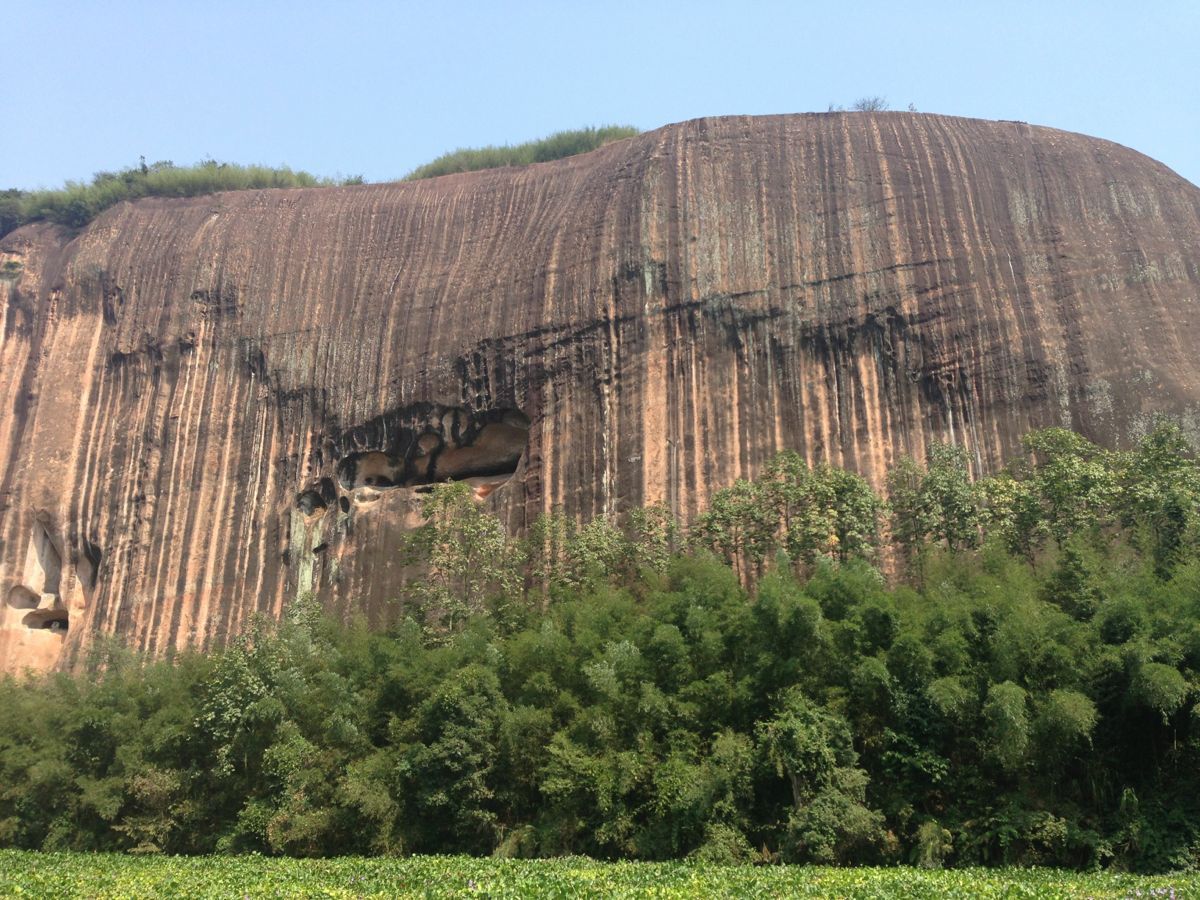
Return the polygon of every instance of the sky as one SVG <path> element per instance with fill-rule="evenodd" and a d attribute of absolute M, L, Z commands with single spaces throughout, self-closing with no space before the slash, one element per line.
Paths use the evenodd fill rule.
<path fill-rule="evenodd" d="M 204 159 L 289 166 L 328 176 L 362 175 L 369 181 L 393 180 L 443 153 L 460 147 L 515 143 L 586 125 L 630 124 L 645 130 L 701 116 L 822 111 L 867 96 L 886 96 L 893 109 L 1026 121 L 1113 140 L 1153 157 L 1200 185 L 1200 0 L 875 2 L 587 2 L 329 2 L 73 2 L 1 0 L 4 127 L 0 131 L 0 188 L 52 187 L 146 160 L 190 164 Z"/>

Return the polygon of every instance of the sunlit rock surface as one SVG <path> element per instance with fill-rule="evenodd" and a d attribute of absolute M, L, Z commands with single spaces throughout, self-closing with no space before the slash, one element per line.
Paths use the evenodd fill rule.
<path fill-rule="evenodd" d="M 419 521 L 421 493 L 434 481 L 461 478 L 516 531 L 552 507 L 584 520 L 653 501 L 691 518 L 715 489 L 752 474 L 782 447 L 862 472 L 878 485 L 898 453 L 922 454 L 930 440 L 963 442 L 980 471 L 998 465 L 1031 427 L 1069 425 L 1110 446 L 1127 445 L 1156 411 L 1172 412 L 1194 431 L 1200 418 L 1200 190 L 1149 158 L 1108 142 L 1024 124 L 886 113 L 708 119 L 674 125 L 565 161 L 402 184 L 226 194 L 188 200 L 150 200 L 114 207 L 77 236 L 44 224 L 0 238 L 0 478 L 0 667 L 69 665 L 102 632 L 149 651 L 219 644 L 257 611 L 274 615 L 296 594 L 313 589 L 332 610 L 385 620 L 399 591 L 398 536 Z"/>

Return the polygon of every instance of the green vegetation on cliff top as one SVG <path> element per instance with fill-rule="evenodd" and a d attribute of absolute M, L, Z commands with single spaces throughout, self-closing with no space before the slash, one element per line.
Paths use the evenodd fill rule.
<path fill-rule="evenodd" d="M 519 144 L 455 150 L 419 167 L 406 176 L 407 180 L 422 179 L 457 173 L 510 166 L 520 166 L 559 159 L 592 151 L 612 142 L 636 136 L 640 130 L 631 126 L 610 125 L 557 132 L 545 138 Z"/>
<path fill-rule="evenodd" d="M 115 172 L 97 172 L 90 183 L 68 181 L 61 189 L 28 191 L 10 190 L 0 191 L 0 236 L 26 223 L 48 221 L 72 228 L 81 228 L 105 210 L 121 202 L 150 197 L 191 197 L 232 190 L 331 186 L 362 182 L 358 177 L 340 180 L 321 178 L 285 167 L 278 168 L 207 161 L 191 166 L 176 166 L 168 160 L 148 165 L 144 163 Z"/>
<path fill-rule="evenodd" d="M 68 181 L 61 189 L 26 191 L 12 189 L 0 190 L 0 237 L 31 222 L 49 221 L 71 228 L 82 228 L 102 212 L 120 202 L 149 197 L 193 197 L 224 191 L 273 188 L 294 188 L 336 186 L 364 183 L 360 175 L 336 180 L 290 169 L 207 161 L 191 166 L 177 166 L 168 161 L 140 165 L 114 172 L 97 172 L 90 183 Z M 638 129 L 624 126 L 607 126 L 558 132 L 546 138 L 517 145 L 456 150 L 414 170 L 405 179 L 427 178 L 453 173 L 547 161 L 588 152 L 613 141 L 637 135 Z"/>

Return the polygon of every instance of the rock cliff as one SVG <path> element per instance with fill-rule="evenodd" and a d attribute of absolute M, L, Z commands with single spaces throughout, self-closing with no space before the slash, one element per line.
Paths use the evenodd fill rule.
<path fill-rule="evenodd" d="M 398 589 L 395 549 L 400 533 L 418 520 L 421 486 L 447 478 L 463 479 L 516 530 L 553 507 L 580 519 L 617 515 L 632 505 L 662 501 L 687 520 L 715 489 L 756 470 L 782 447 L 859 471 L 880 484 L 892 459 L 938 440 L 964 443 L 980 471 L 1005 461 L 1027 429 L 1066 424 L 1108 445 L 1124 445 L 1159 410 L 1200 422 L 1200 190 L 1148 158 L 1108 142 L 1030 125 L 897 113 L 706 119 L 670 126 L 564 161 L 415 182 L 330 189 L 239 192 L 187 200 L 146 200 L 113 208 L 77 235 L 49 225 L 29 226 L 0 239 L 0 667 L 69 665 L 99 633 L 116 633 L 146 651 L 218 644 L 257 611 L 274 615 L 300 591 L 315 590 L 331 610 L 363 609 L 378 621 Z"/>

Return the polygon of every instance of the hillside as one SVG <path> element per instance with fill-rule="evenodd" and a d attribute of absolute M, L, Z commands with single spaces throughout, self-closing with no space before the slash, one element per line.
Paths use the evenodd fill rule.
<path fill-rule="evenodd" d="M 378 621 L 399 589 L 390 564 L 400 535 L 417 520 L 421 487 L 448 477 L 465 481 L 518 532 L 549 508 L 583 520 L 661 501 L 687 521 L 716 489 L 757 471 L 783 447 L 860 472 L 877 486 L 900 453 L 920 455 L 934 439 L 965 444 L 978 472 L 1000 464 L 1030 428 L 1064 424 L 1107 446 L 1127 446 L 1155 412 L 1173 413 L 1195 430 L 1199 404 L 1200 190 L 1143 155 L 1097 139 L 1024 125 L 894 112 L 708 119 L 673 125 L 561 161 L 397 184 L 246 192 L 116 205 L 77 235 L 40 223 L 1 238 L 0 449 L 5 515 L 0 522 L 0 667 L 67 663 L 99 633 L 118 633 L 145 650 L 219 643 L 256 612 L 278 613 L 286 601 L 310 589 L 338 613 L 361 607 Z"/>

